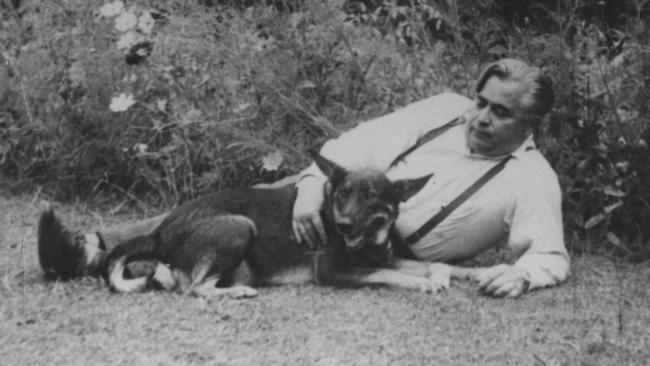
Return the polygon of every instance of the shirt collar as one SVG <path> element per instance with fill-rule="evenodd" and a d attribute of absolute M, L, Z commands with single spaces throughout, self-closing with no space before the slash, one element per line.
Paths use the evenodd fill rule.
<path fill-rule="evenodd" d="M 514 151 L 511 155 L 514 157 L 518 159 L 527 151 L 532 150 L 536 150 L 537 148 L 532 135 L 529 135 L 519 148 Z"/>

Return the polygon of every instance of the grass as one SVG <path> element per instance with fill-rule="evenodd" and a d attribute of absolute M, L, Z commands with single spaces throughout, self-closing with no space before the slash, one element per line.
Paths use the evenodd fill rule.
<path fill-rule="evenodd" d="M 32 197 L 12 197 L 0 195 L 0 299 L 0 365 L 398 365 L 643 365 L 650 359 L 650 288 L 647 284 L 650 274 L 648 263 L 635 265 L 595 256 L 573 258 L 573 276 L 560 287 L 531 293 L 517 300 L 487 298 L 478 294 L 471 283 L 455 282 L 447 293 L 433 295 L 381 288 L 341 289 L 311 286 L 288 286 L 262 289 L 259 298 L 244 300 L 225 299 L 209 301 L 164 293 L 122 295 L 110 293 L 100 281 L 88 278 L 62 283 L 45 281 L 38 265 L 35 240 L 36 223 L 39 209 Z M 77 205 L 58 208 L 61 215 L 68 222 L 81 227 L 94 227 L 132 220 L 133 216 L 109 216 L 96 213 L 86 207 Z"/>

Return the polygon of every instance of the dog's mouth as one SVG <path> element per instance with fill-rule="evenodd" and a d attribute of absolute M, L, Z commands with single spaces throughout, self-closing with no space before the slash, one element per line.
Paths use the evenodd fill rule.
<path fill-rule="evenodd" d="M 355 237 L 343 235 L 346 248 L 349 252 L 356 252 L 362 250 L 365 246 L 379 247 L 387 245 L 389 237 L 388 231 L 389 233 L 390 222 L 386 225 L 378 227 L 370 225 L 362 234 Z"/>
<path fill-rule="evenodd" d="M 349 252 L 357 252 L 361 250 L 367 245 L 379 246 L 387 242 L 389 229 L 394 220 L 390 216 L 383 213 L 375 215 L 370 219 L 362 230 L 354 230 L 354 226 L 350 224 L 339 222 L 337 225 L 337 230 L 342 236 L 344 240 L 346 248 Z"/>
<path fill-rule="evenodd" d="M 362 235 L 355 238 L 351 238 L 344 235 L 344 239 L 346 248 L 349 252 L 357 252 L 364 248 L 366 242 L 365 237 L 365 235 Z"/>

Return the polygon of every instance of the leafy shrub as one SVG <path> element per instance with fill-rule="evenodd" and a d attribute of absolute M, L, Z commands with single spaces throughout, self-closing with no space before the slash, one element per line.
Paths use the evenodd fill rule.
<path fill-rule="evenodd" d="M 20 107 L 8 116 L 4 135 L 4 174 L 45 184 L 63 197 L 114 189 L 136 195 L 153 192 L 167 205 L 211 188 L 233 185 L 245 185 L 295 172 L 306 163 L 304 151 L 335 135 L 366 115 L 375 115 L 435 91 L 435 57 L 422 67 L 434 67 L 422 74 L 413 61 L 423 55 L 400 55 L 402 45 L 370 27 L 356 27 L 345 21 L 341 2 L 312 3 L 301 12 L 280 12 L 273 6 L 258 6 L 242 9 L 216 4 L 198 11 L 199 4 L 175 1 L 157 2 L 151 7 L 139 2 L 104 16 L 99 11 L 103 2 L 70 2 L 61 7 L 25 1 L 20 12 L 4 23 L 2 37 L 7 48 L 6 58 L 13 76 L 7 78 L 6 105 Z M 261 156 L 279 152 L 284 160 L 278 170 L 263 171 Z M 111 111 L 108 107 L 120 95 L 137 103 Z M 149 18 L 146 31 L 137 23 Z"/>
<path fill-rule="evenodd" d="M 553 35 L 545 34 L 523 38 L 520 42 L 519 53 L 542 64 L 555 77 L 556 103 L 541 147 L 559 174 L 562 186 L 566 232 L 572 247 L 579 250 L 599 250 L 626 256 L 637 261 L 650 257 L 647 244 L 650 239 L 650 230 L 647 224 L 650 218 L 649 201 L 650 188 L 647 184 L 649 163 L 647 142 L 650 135 L 650 117 L 647 106 L 649 79 L 648 55 L 650 51 L 645 21 L 641 18 L 634 18 L 627 24 L 628 28 L 618 30 L 627 40 L 617 54 L 613 54 L 603 32 L 593 24 L 572 22 L 576 14 L 566 13 L 562 15 L 553 14 L 553 18 L 559 21 L 556 27 L 565 31 Z"/>

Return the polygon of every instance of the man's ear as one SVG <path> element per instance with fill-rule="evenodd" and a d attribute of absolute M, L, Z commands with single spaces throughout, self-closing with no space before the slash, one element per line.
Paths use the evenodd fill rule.
<path fill-rule="evenodd" d="M 321 171 L 326 175 L 333 186 L 337 186 L 347 174 L 347 171 L 342 167 L 330 160 L 324 157 L 314 150 L 310 149 L 309 152 L 314 161 Z"/>
<path fill-rule="evenodd" d="M 431 174 L 420 178 L 403 180 L 396 181 L 392 183 L 392 188 L 393 190 L 402 202 L 406 201 L 418 192 L 428 181 L 434 174 Z"/>

